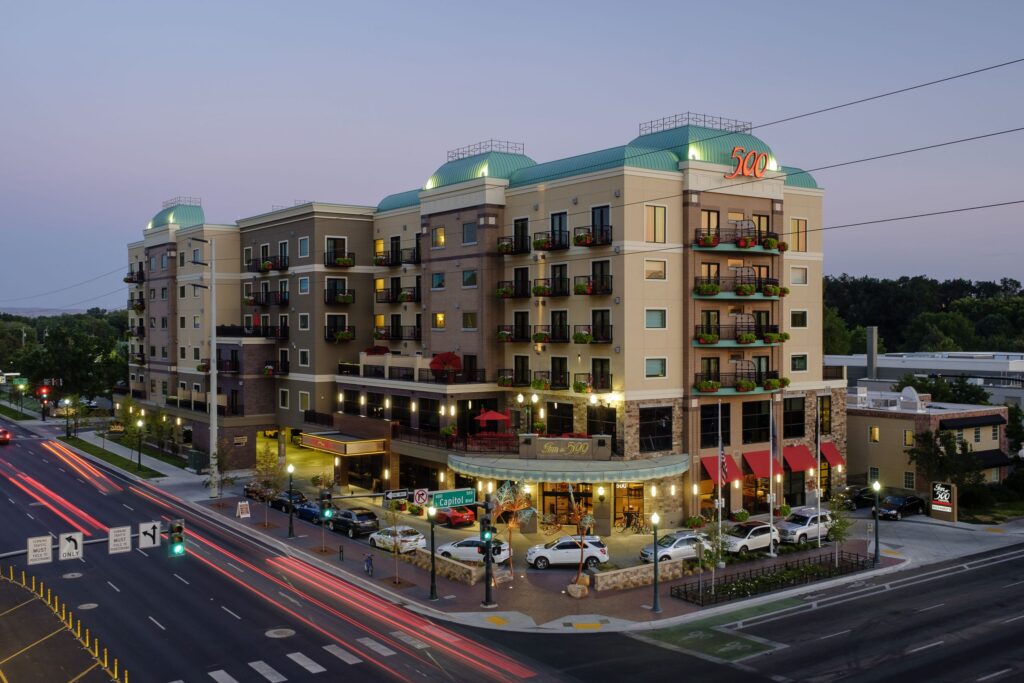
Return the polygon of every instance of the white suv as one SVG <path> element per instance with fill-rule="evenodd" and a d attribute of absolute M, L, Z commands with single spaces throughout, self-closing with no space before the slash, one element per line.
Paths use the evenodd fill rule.
<path fill-rule="evenodd" d="M 799 544 L 811 540 L 817 540 L 820 532 L 821 539 L 827 538 L 829 529 L 833 520 L 827 511 L 823 511 L 819 517 L 816 508 L 805 507 L 796 509 L 783 521 L 776 525 L 778 529 L 783 542 Z"/>
<path fill-rule="evenodd" d="M 552 565 L 563 564 L 568 565 L 579 564 L 581 556 L 581 544 L 584 565 L 589 568 L 593 568 L 610 560 L 608 550 L 598 536 L 576 536 L 564 536 L 547 544 L 531 546 L 527 551 L 527 562 L 535 568 L 543 570 Z"/>
<path fill-rule="evenodd" d="M 759 521 L 748 521 L 736 525 L 722 536 L 726 552 L 739 553 L 755 550 L 774 550 L 779 541 L 778 529 L 770 528 L 767 523 Z"/>

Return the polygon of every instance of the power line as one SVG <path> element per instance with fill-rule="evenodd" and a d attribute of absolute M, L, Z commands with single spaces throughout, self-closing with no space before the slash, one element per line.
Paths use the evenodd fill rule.
<path fill-rule="evenodd" d="M 94 281 L 122 271 L 122 266 L 113 270 L 93 277 L 78 283 L 47 292 L 28 296 L 8 299 L 0 299 L 0 302 L 5 303 L 23 301 L 38 298 L 65 291 Z"/>

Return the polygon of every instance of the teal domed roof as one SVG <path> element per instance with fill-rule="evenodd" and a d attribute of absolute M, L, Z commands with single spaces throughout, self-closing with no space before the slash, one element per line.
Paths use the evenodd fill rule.
<path fill-rule="evenodd" d="M 420 189 L 414 189 L 408 191 L 391 194 L 382 199 L 377 206 L 376 210 L 378 213 L 406 207 L 415 206 L 419 204 L 419 197 Z"/>
<path fill-rule="evenodd" d="M 177 204 L 165 208 L 155 215 L 149 223 L 147 229 L 163 227 L 173 223 L 181 228 L 186 228 L 205 224 L 205 217 L 202 207 L 197 205 Z"/>
<path fill-rule="evenodd" d="M 522 154 L 491 151 L 450 161 L 440 167 L 430 176 L 423 189 L 428 190 L 459 183 L 482 177 L 493 177 L 505 179 L 509 179 L 516 171 L 537 164 L 534 160 Z"/>
<path fill-rule="evenodd" d="M 632 146 L 654 150 L 671 150 L 683 160 L 696 160 L 732 166 L 736 163 L 732 158 L 732 150 L 736 147 L 742 147 L 746 152 L 753 151 L 762 152 L 768 155 L 768 169 L 773 171 L 781 169 L 770 147 L 760 139 L 747 133 L 733 132 L 692 125 L 684 125 L 678 127 L 639 136 L 630 142 Z"/>
<path fill-rule="evenodd" d="M 810 189 L 819 189 L 814 177 L 808 172 L 796 167 L 786 166 L 782 166 L 781 169 L 786 175 L 785 180 L 785 185 Z"/>
<path fill-rule="evenodd" d="M 677 171 L 680 158 L 671 150 L 657 150 L 631 145 L 625 145 L 534 165 L 519 170 L 510 178 L 510 187 L 515 187 L 559 179 L 623 166 L 656 170 Z"/>

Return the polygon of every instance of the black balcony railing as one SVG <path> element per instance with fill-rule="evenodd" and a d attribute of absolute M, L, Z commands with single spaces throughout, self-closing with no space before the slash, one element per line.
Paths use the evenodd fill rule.
<path fill-rule="evenodd" d="M 240 369 L 240 362 L 236 359 L 217 359 L 216 368 L 219 373 L 238 373 Z"/>
<path fill-rule="evenodd" d="M 587 226 L 574 229 L 574 245 L 578 246 L 591 247 L 610 245 L 612 242 L 612 226 L 603 225 L 601 226 Z"/>
<path fill-rule="evenodd" d="M 144 325 L 140 325 L 132 328 L 132 335 L 136 338 L 141 338 L 145 337 L 146 331 Z"/>
<path fill-rule="evenodd" d="M 779 334 L 779 326 L 774 324 L 766 325 L 759 325 L 755 323 L 734 325 L 696 325 L 694 331 L 694 336 L 699 342 L 702 337 L 708 341 L 702 343 L 712 344 L 724 340 L 734 341 L 741 338 L 750 339 L 746 335 L 753 335 L 755 340 L 764 341 L 766 334 Z"/>
<path fill-rule="evenodd" d="M 572 389 L 578 393 L 606 393 L 612 391 L 612 374 L 574 373 Z"/>
<path fill-rule="evenodd" d="M 557 297 L 566 296 L 570 295 L 569 278 L 538 278 L 533 280 L 532 295 L 540 297 Z"/>
<path fill-rule="evenodd" d="M 694 293 L 698 296 L 715 296 L 721 293 L 732 293 L 749 296 L 760 293 L 770 296 L 779 296 L 779 282 L 778 278 L 741 275 L 742 276 L 712 278 L 696 277 L 694 283 Z"/>
<path fill-rule="evenodd" d="M 277 375 L 285 375 L 289 374 L 290 368 L 290 362 L 286 360 L 268 360 L 263 363 L 262 370 L 263 374 L 268 376 Z"/>
<path fill-rule="evenodd" d="M 381 379 L 385 378 L 385 366 L 381 365 L 374 365 L 368 364 L 363 366 L 362 377 L 377 378 Z"/>
<path fill-rule="evenodd" d="M 415 381 L 415 368 L 409 367 L 388 367 L 388 378 L 393 380 L 408 381 Z"/>
<path fill-rule="evenodd" d="M 525 386 L 529 386 L 531 382 L 531 374 L 529 368 L 518 369 L 508 368 L 500 368 L 496 374 L 496 381 L 499 386 L 514 386 L 518 387 Z"/>
<path fill-rule="evenodd" d="M 234 337 L 261 338 L 282 340 L 289 338 L 289 328 L 287 325 L 283 326 L 254 326 L 232 325 L 217 325 L 217 335 L 224 337 Z"/>
<path fill-rule="evenodd" d="M 375 291 L 375 299 L 376 303 L 397 303 L 400 289 L 384 288 L 386 289 L 379 289 Z"/>
<path fill-rule="evenodd" d="M 373 259 L 373 265 L 380 266 L 398 266 L 401 262 L 401 251 L 386 251 L 375 253 Z"/>
<path fill-rule="evenodd" d="M 355 290 L 342 288 L 327 288 L 324 293 L 324 302 L 327 304 L 351 304 L 355 302 Z"/>
<path fill-rule="evenodd" d="M 764 246 L 766 240 L 772 239 L 778 242 L 778 233 L 766 230 L 762 230 L 753 225 L 733 225 L 721 226 L 718 230 L 707 230 L 700 228 L 695 229 L 694 244 L 698 246 L 711 247 L 726 244 L 738 245 L 742 240 L 753 240 L 752 246 Z"/>
<path fill-rule="evenodd" d="M 500 342 L 527 342 L 531 341 L 531 333 L 529 325 L 497 325 L 497 340 Z"/>
<path fill-rule="evenodd" d="M 486 382 L 486 371 L 483 369 L 464 369 L 457 372 L 453 372 L 446 370 L 435 370 L 427 368 L 421 368 L 418 372 L 418 381 L 422 382 L 440 384 L 458 384 L 481 383 Z"/>
<path fill-rule="evenodd" d="M 129 271 L 122 280 L 126 283 L 135 284 L 142 284 L 145 280 L 144 271 L 141 270 L 137 271 Z"/>
<path fill-rule="evenodd" d="M 509 280 L 507 281 L 498 281 L 496 288 L 496 295 L 500 298 L 528 298 L 532 296 L 531 287 L 528 280 Z"/>
<path fill-rule="evenodd" d="M 268 306 L 285 306 L 289 304 L 290 299 L 289 292 L 271 291 L 266 292 L 255 292 L 246 298 L 245 304 L 265 307 Z"/>
<path fill-rule="evenodd" d="M 127 303 L 127 307 L 133 309 L 137 312 L 142 312 L 145 308 L 145 300 L 141 298 L 129 298 Z"/>
<path fill-rule="evenodd" d="M 143 353 L 132 353 L 132 359 L 135 364 L 142 365 L 146 364 L 146 355 Z"/>
<path fill-rule="evenodd" d="M 408 340 L 416 341 L 420 340 L 422 336 L 421 328 L 413 326 L 385 326 L 381 327 L 375 327 L 373 333 L 373 339 L 383 341 L 397 341 Z"/>
<path fill-rule="evenodd" d="M 147 395 L 145 390 L 139 389 L 131 389 L 131 396 L 136 399 L 145 399 Z"/>
<path fill-rule="evenodd" d="M 575 325 L 573 328 L 573 343 L 594 343 L 598 344 L 609 343 L 613 342 L 612 325 L 601 325 L 597 326 L 589 325 Z"/>
<path fill-rule="evenodd" d="M 324 327 L 324 331 L 325 340 L 329 342 L 340 343 L 349 342 L 354 340 L 356 335 L 356 326 L 335 326 L 329 325 Z"/>
<path fill-rule="evenodd" d="M 566 343 L 570 341 L 569 329 L 569 325 L 534 325 L 531 341 L 535 343 Z"/>
<path fill-rule="evenodd" d="M 531 241 L 528 236 L 499 237 L 497 241 L 497 247 L 500 254 L 518 255 L 531 253 Z"/>
<path fill-rule="evenodd" d="M 551 371 L 551 389 L 568 389 L 570 385 L 570 373 L 566 371 L 559 371 L 561 372 Z"/>
<path fill-rule="evenodd" d="M 745 384 L 753 383 L 754 387 L 760 386 L 768 379 L 779 380 L 779 371 L 768 370 L 770 371 L 748 371 L 736 373 L 695 373 L 695 385 L 699 388 L 702 383 L 706 382 L 717 383 L 722 388 L 736 388 Z"/>
<path fill-rule="evenodd" d="M 282 255 L 277 255 L 273 256 L 268 256 L 251 259 L 247 262 L 246 267 L 247 272 L 262 273 L 273 271 L 287 270 L 289 267 L 289 257 Z"/>
<path fill-rule="evenodd" d="M 360 376 L 360 366 L 358 363 L 338 362 L 337 374 L 341 376 Z"/>
<path fill-rule="evenodd" d="M 405 248 L 400 251 L 400 262 L 403 264 L 419 264 L 421 260 L 420 250 L 416 247 L 412 247 L 410 248 Z"/>
<path fill-rule="evenodd" d="M 399 425 L 395 425 L 392 435 L 393 439 L 441 449 L 473 453 L 484 453 L 515 454 L 519 452 L 519 440 L 515 434 L 507 433 L 483 432 L 472 434 L 460 433 L 453 437 L 426 430 L 413 429 Z"/>
<path fill-rule="evenodd" d="M 574 278 L 573 289 L 574 294 L 581 295 L 608 295 L 612 294 L 612 275 L 602 275 L 600 276 L 577 276 Z"/>
<path fill-rule="evenodd" d="M 324 253 L 324 265 L 330 267 L 347 268 L 355 266 L 356 255 L 354 252 L 350 252 L 329 250 Z"/>
<path fill-rule="evenodd" d="M 562 232 L 563 231 L 549 232 L 534 232 L 532 244 L 533 249 L 537 251 L 550 251 L 568 249 L 570 245 L 570 237 L 568 231 Z"/>
<path fill-rule="evenodd" d="M 421 293 L 419 287 L 411 286 L 413 287 L 402 287 L 397 294 L 397 303 L 417 303 L 421 301 Z"/>

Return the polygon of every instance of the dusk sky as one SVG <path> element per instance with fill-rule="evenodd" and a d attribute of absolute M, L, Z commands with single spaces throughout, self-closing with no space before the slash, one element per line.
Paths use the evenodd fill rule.
<path fill-rule="evenodd" d="M 625 143 L 637 135 L 638 123 L 688 110 L 761 123 L 1023 57 L 1024 4 L 1016 2 L 890 2 L 687 2 L 357 2 L 7 2 L 0 17 L 0 230 L 3 234 L 0 307 L 121 308 L 126 298 L 127 242 L 136 240 L 163 200 L 180 194 L 201 197 L 208 222 L 227 223 L 302 199 L 374 205 L 385 195 L 418 187 L 446 160 L 446 150 L 491 138 L 519 141 L 538 163 Z M 1023 63 L 833 112 L 755 130 L 784 164 L 810 168 L 1024 126 Z M 975 142 L 813 174 L 825 191 L 825 226 L 1024 199 L 1024 131 Z M 825 271 L 833 274 L 1024 279 L 1022 205 L 834 231 L 826 236 Z"/>

